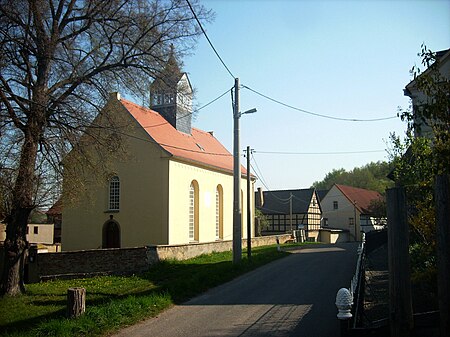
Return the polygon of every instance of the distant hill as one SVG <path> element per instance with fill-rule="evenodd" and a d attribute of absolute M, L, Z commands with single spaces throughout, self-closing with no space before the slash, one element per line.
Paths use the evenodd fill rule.
<path fill-rule="evenodd" d="M 367 189 L 376 191 L 384 195 L 386 188 L 393 187 L 393 182 L 387 178 L 387 176 L 391 170 L 390 164 L 383 161 L 379 161 L 377 162 L 373 162 L 361 167 L 357 167 L 350 171 L 346 171 L 345 169 L 334 169 L 326 175 L 322 181 L 317 181 L 312 184 L 313 187 L 319 190 L 330 189 L 335 183 L 345 185 Z"/>

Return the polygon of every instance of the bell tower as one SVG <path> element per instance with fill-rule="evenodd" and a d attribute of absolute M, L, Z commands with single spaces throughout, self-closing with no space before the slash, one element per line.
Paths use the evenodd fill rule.
<path fill-rule="evenodd" d="M 154 80 L 150 87 L 150 108 L 159 113 L 174 127 L 179 131 L 187 134 L 191 134 L 192 108 L 192 87 L 186 73 L 182 72 L 176 59 L 173 44 L 170 51 L 168 60 L 165 67 L 158 78 Z"/>

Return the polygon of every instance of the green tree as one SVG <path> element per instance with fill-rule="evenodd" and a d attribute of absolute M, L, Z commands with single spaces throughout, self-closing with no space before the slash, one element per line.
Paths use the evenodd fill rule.
<path fill-rule="evenodd" d="M 257 236 L 261 236 L 262 230 L 268 226 L 269 224 L 269 222 L 267 218 L 259 209 L 255 208 L 255 215 L 257 226 L 256 231 L 257 229 Z"/>
<path fill-rule="evenodd" d="M 395 134 L 391 135 L 392 142 L 391 159 L 394 166 L 394 176 L 397 184 L 404 186 L 406 190 L 408 203 L 408 219 L 411 230 L 411 243 L 410 250 L 412 266 L 413 280 L 417 284 L 425 285 L 425 289 L 432 292 L 436 292 L 436 233 L 435 210 L 433 194 L 434 178 L 436 174 L 450 174 L 450 113 L 450 87 L 449 74 L 441 73 L 440 55 L 429 50 L 423 45 L 419 55 L 426 70 L 422 72 L 416 65 L 411 71 L 414 84 L 418 92 L 423 95 L 423 99 L 414 101 L 410 108 L 399 112 L 399 116 L 408 123 L 406 136 L 402 139 Z M 423 127 L 429 127 L 432 133 L 426 134 L 421 132 Z"/>
<path fill-rule="evenodd" d="M 186 2 L 177 0 L 0 0 L 0 147 L 2 151 L 0 166 L 3 172 L 12 171 L 11 188 L 3 192 L 11 203 L 6 215 L 5 261 L 0 293 L 14 295 L 24 292 L 21 264 L 27 251 L 26 233 L 27 221 L 32 210 L 37 208 L 43 189 L 49 186 L 48 182 L 60 168 L 61 159 L 83 135 L 95 134 L 88 126 L 105 102 L 108 92 L 120 90 L 136 97 L 148 97 L 148 82 L 158 77 L 170 53 L 170 45 L 175 44 L 180 57 L 191 50 L 201 32 Z M 211 13 L 196 1 L 191 1 L 200 20 L 211 20 Z M 110 145 L 107 139 L 95 138 L 97 142 L 106 147 Z"/>
<path fill-rule="evenodd" d="M 319 189 L 330 189 L 335 184 L 340 184 L 377 191 L 382 194 L 384 194 L 385 189 L 391 186 L 392 182 L 387 177 L 391 170 L 391 166 L 389 163 L 382 161 L 373 162 L 361 167 L 357 167 L 350 171 L 346 171 L 345 169 L 334 169 L 329 173 L 325 177 L 322 181 L 317 181 L 313 183 L 312 187 Z"/>

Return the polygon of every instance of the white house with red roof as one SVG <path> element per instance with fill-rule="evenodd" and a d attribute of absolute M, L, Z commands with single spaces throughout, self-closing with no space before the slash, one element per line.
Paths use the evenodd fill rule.
<path fill-rule="evenodd" d="M 104 130 L 120 136 L 120 147 L 124 149 L 125 155 L 113 156 L 104 153 L 100 159 L 93 150 L 88 160 L 103 162 L 109 171 L 105 179 L 95 179 L 97 173 L 80 163 L 80 156 L 75 160 L 69 155 L 64 165 L 68 172 L 80 172 L 80 186 L 74 185 L 68 176 L 65 191 L 73 197 L 66 197 L 63 210 L 62 249 L 66 251 L 84 249 L 130 247 L 146 245 L 167 245 L 212 242 L 222 240 L 232 240 L 233 204 L 233 155 L 210 133 L 191 127 L 190 86 L 186 73 L 179 73 L 172 82 L 166 81 L 167 87 L 157 85 L 151 96 L 151 108 L 144 107 L 123 98 L 117 93 L 112 94 L 104 109 L 94 121 L 94 125 L 111 127 Z M 246 171 L 242 167 L 241 198 L 242 215 L 247 214 L 246 193 Z M 251 186 L 251 211 L 254 215 L 254 180 Z M 242 230 L 244 238 L 247 230 Z"/>
<path fill-rule="evenodd" d="M 371 203 L 382 200 L 382 196 L 378 192 L 339 184 L 334 184 L 330 190 L 326 194 L 321 201 L 323 221 L 324 227 L 348 230 L 351 238 L 354 240 L 359 241 L 361 237 L 361 231 L 366 232 L 376 229 L 383 229 L 384 219 L 379 219 L 375 217 L 371 209 Z"/>

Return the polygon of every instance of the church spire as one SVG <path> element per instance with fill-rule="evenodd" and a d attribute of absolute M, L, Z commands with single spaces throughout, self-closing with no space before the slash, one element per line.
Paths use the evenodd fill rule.
<path fill-rule="evenodd" d="M 150 85 L 150 108 L 158 112 L 173 126 L 180 131 L 189 134 L 191 133 L 192 105 L 192 88 L 186 73 L 182 72 L 175 54 L 175 47 L 171 45 L 167 62 L 159 77 Z"/>

